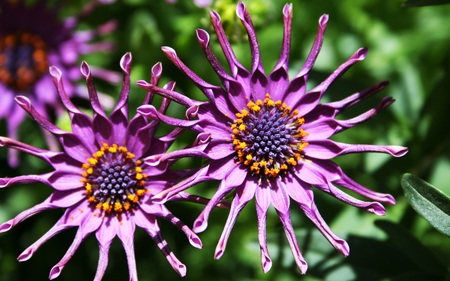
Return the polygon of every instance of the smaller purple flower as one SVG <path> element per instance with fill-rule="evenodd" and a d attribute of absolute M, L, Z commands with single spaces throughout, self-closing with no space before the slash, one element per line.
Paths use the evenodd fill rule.
<path fill-rule="evenodd" d="M 81 16 L 87 16 L 98 4 L 106 1 L 93 0 L 87 4 L 77 17 L 70 17 L 61 22 L 58 18 L 58 7 L 47 8 L 45 1 L 39 0 L 36 4 L 28 5 L 21 0 L 16 1 L 6 0 L 0 2 L 0 97 L 2 101 L 0 105 L 0 119 L 6 119 L 8 137 L 18 139 L 18 129 L 26 114 L 14 101 L 14 96 L 23 95 L 30 99 L 38 112 L 46 117 L 62 112 L 63 108 L 59 101 L 57 93 L 54 89 L 52 79 L 48 73 L 48 66 L 53 65 L 63 70 L 67 77 L 63 77 L 69 97 L 76 95 L 87 97 L 87 92 L 79 90 L 74 82 L 82 77 L 77 69 L 79 55 L 102 51 L 110 51 L 114 46 L 109 42 L 91 43 L 90 41 L 99 35 L 108 33 L 115 29 L 116 24 L 112 21 L 100 26 L 97 30 L 81 31 L 75 30 Z M 94 74 L 111 82 L 120 82 L 120 76 L 104 69 L 93 69 Z M 14 167 L 18 164 L 18 155 L 12 150 L 9 159 L 9 164 Z M 54 140 L 47 138 L 50 148 L 55 148 Z"/>
<path fill-rule="evenodd" d="M 150 120 L 138 114 L 128 120 L 128 98 L 130 87 L 131 54 L 127 53 L 122 58 L 120 64 L 123 71 L 123 84 L 117 105 L 109 116 L 104 111 L 100 104 L 93 81 L 90 67 L 84 61 L 81 66 L 81 73 L 85 77 L 93 112 L 93 117 L 88 116 L 72 104 L 65 90 L 61 72 L 57 67 L 50 67 L 50 73 L 64 106 L 67 110 L 72 124 L 72 132 L 65 131 L 57 127 L 37 112 L 29 98 L 24 96 L 17 96 L 15 100 L 42 128 L 57 137 L 62 147 L 61 153 L 42 149 L 5 137 L 0 137 L 0 146 L 18 150 L 42 159 L 52 166 L 53 172 L 37 175 L 24 175 L 11 178 L 0 178 L 0 189 L 19 184 L 42 183 L 55 189 L 46 200 L 19 214 L 15 218 L 0 225 L 0 232 L 8 231 L 24 220 L 43 211 L 53 209 L 65 209 L 64 214 L 52 228 L 18 257 L 19 262 L 30 259 L 43 243 L 62 231 L 74 227 L 78 228 L 74 241 L 62 259 L 50 271 L 50 280 L 58 277 L 66 264 L 86 237 L 94 232 L 99 244 L 99 262 L 94 280 L 101 280 L 108 263 L 108 252 L 113 239 L 116 235 L 121 240 L 127 256 L 130 280 L 138 280 L 134 252 L 133 236 L 136 226 L 145 230 L 155 242 L 174 270 L 182 276 L 186 275 L 186 267 L 175 256 L 161 234 L 157 220 L 159 218 L 165 219 L 185 233 L 190 243 L 197 248 L 202 248 L 200 239 L 162 204 L 153 204 L 152 197 L 192 172 L 168 169 L 177 159 L 187 156 L 202 156 L 201 151 L 210 136 L 201 133 L 192 147 L 165 153 L 183 130 L 177 127 L 165 136 L 154 137 L 159 122 Z M 172 201 L 180 200 L 207 203 L 206 199 L 181 192 L 168 199 Z M 159 112 L 164 113 L 169 104 L 169 100 L 163 100 Z M 162 67 L 158 64 L 152 68 L 153 73 L 159 73 Z M 164 88 L 172 91 L 175 83 L 168 83 Z M 155 154 L 160 155 L 158 163 L 149 158 Z M 149 93 L 145 99 L 144 104 L 148 103 L 153 96 Z M 152 83 L 158 83 L 157 78 L 152 78 Z"/>
<path fill-rule="evenodd" d="M 182 62 L 171 47 L 163 47 L 164 54 L 209 98 L 207 102 L 196 101 L 175 91 L 161 88 L 151 82 L 139 81 L 139 85 L 147 90 L 171 99 L 188 107 L 186 115 L 189 120 L 181 120 L 162 114 L 150 105 L 141 106 L 138 110 L 142 115 L 168 123 L 186 127 L 200 134 L 207 133 L 211 135 L 211 140 L 204 151 L 210 160 L 208 164 L 200 169 L 196 175 L 156 195 L 152 200 L 163 202 L 171 196 L 192 186 L 197 183 L 209 180 L 221 180 L 218 189 L 194 223 L 194 232 L 202 232 L 207 228 L 209 216 L 218 201 L 228 194 L 234 194 L 228 218 L 216 248 L 215 258 L 219 259 L 224 253 L 233 227 L 239 214 L 249 201 L 255 199 L 258 222 L 258 236 L 261 253 L 261 264 L 264 272 L 270 271 L 272 264 L 266 241 L 266 220 L 269 207 L 274 207 L 282 224 L 296 264 L 302 274 L 306 272 L 307 264 L 300 250 L 291 220 L 290 208 L 291 198 L 332 245 L 346 257 L 350 252 L 347 242 L 335 235 L 320 214 L 314 200 L 313 189 L 318 189 L 348 204 L 378 215 L 385 215 L 384 204 L 395 204 L 395 199 L 390 195 L 370 190 L 350 179 L 332 159 L 350 153 L 377 152 L 399 157 L 407 153 L 407 148 L 399 146 L 386 146 L 340 143 L 329 138 L 368 120 L 392 104 L 395 100 L 387 96 L 375 107 L 360 115 L 346 120 L 335 118 L 344 111 L 387 87 L 387 82 L 381 82 L 342 100 L 328 103 L 321 103 L 321 99 L 332 83 L 354 64 L 364 59 L 367 53 L 367 49 L 359 49 L 327 78 L 312 89 L 307 91 L 308 77 L 321 48 L 329 15 L 323 15 L 319 20 L 318 33 L 304 65 L 294 77 L 290 78 L 288 73 L 292 17 L 292 4 L 286 4 L 283 9 L 284 23 L 284 33 L 280 58 L 270 74 L 266 74 L 261 59 L 259 46 L 250 15 L 244 4 L 240 2 L 237 6 L 237 15 L 247 32 L 252 56 L 251 70 L 247 70 L 237 59 L 224 31 L 219 13 L 211 11 L 211 20 L 231 73 L 227 72 L 213 53 L 210 44 L 210 36 L 205 30 L 197 29 L 197 38 L 209 62 L 222 83 L 222 87 L 210 84 L 198 76 Z M 371 200 L 367 202 L 356 198 L 336 187 L 341 187 Z"/>

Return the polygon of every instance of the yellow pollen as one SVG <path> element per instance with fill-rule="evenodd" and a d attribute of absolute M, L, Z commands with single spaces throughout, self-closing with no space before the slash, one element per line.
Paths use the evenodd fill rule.
<path fill-rule="evenodd" d="M 86 160 L 90 163 L 90 164 L 94 166 L 95 165 L 97 164 L 98 160 L 94 158 L 90 158 Z"/>
<path fill-rule="evenodd" d="M 292 157 L 288 159 L 287 162 L 292 165 L 295 166 L 297 165 L 297 163 L 294 158 L 292 158 Z"/>
<path fill-rule="evenodd" d="M 117 212 L 122 212 L 122 204 L 119 202 L 115 202 L 114 205 L 114 211 Z"/>

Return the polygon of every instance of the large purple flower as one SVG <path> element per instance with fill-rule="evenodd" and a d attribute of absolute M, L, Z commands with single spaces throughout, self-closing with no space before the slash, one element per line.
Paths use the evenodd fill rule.
<path fill-rule="evenodd" d="M 320 103 L 321 98 L 331 84 L 351 66 L 365 58 L 367 51 L 361 48 L 326 79 L 310 91 L 306 90 L 308 75 L 321 48 L 328 17 L 324 15 L 320 18 L 317 36 L 304 65 L 295 77 L 289 80 L 288 71 L 292 15 L 292 4 L 286 4 L 283 10 L 284 20 L 284 34 L 280 59 L 270 74 L 265 74 L 260 57 L 260 51 L 250 16 L 244 4 L 240 2 L 237 7 L 237 15 L 247 31 L 252 55 L 252 70 L 248 71 L 238 61 L 225 34 L 218 14 L 212 10 L 211 17 L 213 26 L 232 73 L 227 73 L 211 51 L 209 34 L 201 29 L 197 29 L 197 38 L 208 60 L 222 82 L 223 87 L 212 85 L 201 79 L 180 60 L 174 50 L 163 46 L 163 51 L 172 62 L 187 75 L 208 98 L 208 102 L 195 101 L 179 93 L 143 81 L 137 82 L 141 87 L 177 101 L 188 107 L 187 118 L 198 116 L 196 120 L 185 121 L 165 116 L 148 104 L 137 110 L 142 114 L 172 124 L 183 125 L 199 133 L 210 133 L 211 139 L 206 151 L 211 162 L 194 176 L 153 197 L 161 202 L 196 183 L 208 180 L 221 180 L 220 186 L 194 224 L 194 231 L 199 232 L 206 230 L 208 218 L 216 202 L 231 192 L 235 192 L 227 222 L 216 249 L 215 258 L 219 258 L 223 255 L 231 231 L 239 213 L 251 199 L 256 198 L 256 203 L 262 268 L 265 273 L 270 269 L 272 263 L 266 243 L 266 219 L 269 206 L 273 205 L 279 216 L 291 248 L 296 264 L 303 274 L 307 269 L 307 265 L 299 249 L 290 216 L 289 208 L 291 197 L 332 245 L 345 256 L 349 254 L 349 245 L 333 233 L 321 216 L 314 201 L 312 187 L 327 193 L 346 203 L 379 215 L 385 215 L 385 209 L 381 203 L 396 204 L 392 195 L 371 191 L 352 180 L 332 161 L 334 157 L 351 153 L 372 152 L 386 153 L 397 157 L 405 154 L 408 148 L 397 146 L 382 146 L 339 143 L 328 138 L 369 119 L 393 103 L 393 99 L 387 96 L 374 108 L 352 119 L 342 120 L 335 119 L 341 112 L 385 88 L 387 83 L 383 82 L 336 102 Z M 374 201 L 368 202 L 359 200 L 342 191 L 338 185 Z"/>
<path fill-rule="evenodd" d="M 5 119 L 7 123 L 8 136 L 17 140 L 18 127 L 24 119 L 26 114 L 14 101 L 15 95 L 24 95 L 30 99 L 38 112 L 47 117 L 51 113 L 58 113 L 63 110 L 62 106 L 59 101 L 57 93 L 52 84 L 52 80 L 48 73 L 48 66 L 55 65 L 66 73 L 65 82 L 67 93 L 71 98 L 74 94 L 83 95 L 73 82 L 82 77 L 77 69 L 79 56 L 83 54 L 112 49 L 112 43 L 104 42 L 92 44 L 90 42 L 95 36 L 107 33 L 115 28 L 115 22 L 109 22 L 96 30 L 88 31 L 74 31 L 81 17 L 87 15 L 98 3 L 106 0 L 97 0 L 90 3 L 83 10 L 78 17 L 70 17 L 61 22 L 58 18 L 58 9 L 55 7 L 51 9 L 46 7 L 45 1 L 39 0 L 37 4 L 31 6 L 19 1 L 4 0 L 0 2 L 0 97 L 2 101 L 0 105 L 0 119 Z M 92 69 L 95 75 L 113 82 L 119 81 L 120 77 L 115 73 L 100 69 Z M 18 162 L 17 155 L 13 152 L 9 159 L 10 166 L 16 166 Z"/>
<path fill-rule="evenodd" d="M 55 67 L 50 67 L 50 73 L 62 101 L 70 116 L 72 127 L 72 132 L 65 131 L 55 126 L 36 111 L 28 97 L 17 96 L 16 101 L 41 127 L 57 137 L 63 149 L 62 153 L 45 150 L 5 137 L 0 137 L 0 145 L 25 152 L 42 159 L 51 165 L 54 171 L 39 175 L 27 175 L 0 179 L 0 187 L 3 188 L 18 184 L 43 183 L 53 188 L 53 193 L 43 202 L 19 214 L 15 218 L 0 225 L 0 232 L 8 231 L 22 221 L 45 210 L 60 208 L 65 209 L 65 213 L 51 229 L 19 256 L 18 261 L 27 261 L 42 244 L 63 230 L 73 227 L 78 227 L 74 241 L 63 258 L 51 270 L 49 278 L 53 279 L 59 276 L 62 270 L 86 236 L 95 232 L 100 248 L 99 261 L 95 280 L 101 280 L 108 262 L 108 253 L 112 240 L 116 235 L 121 240 L 127 256 L 130 280 L 137 280 L 136 264 L 134 254 L 133 236 L 136 226 L 143 228 L 154 240 L 173 268 L 183 277 L 186 273 L 186 267 L 175 257 L 160 232 L 157 221 L 157 217 L 165 219 L 184 232 L 193 246 L 198 248 L 202 247 L 200 239 L 162 204 L 153 204 L 151 197 L 168 187 L 191 171 L 176 171 L 168 168 L 179 157 L 198 155 L 210 136 L 205 134 L 199 135 L 193 147 L 177 150 L 167 154 L 165 161 L 147 163 L 147 158 L 155 154 L 163 154 L 183 130 L 178 127 L 165 136 L 155 138 L 154 134 L 159 122 L 150 120 L 138 114 L 128 120 L 128 98 L 130 87 L 131 54 L 127 53 L 122 58 L 120 64 L 124 74 L 123 85 L 117 105 L 108 118 L 101 106 L 94 86 L 90 68 L 84 61 L 81 66 L 81 72 L 86 80 L 93 112 L 92 118 L 81 111 L 71 103 L 63 86 L 61 71 Z M 170 200 L 186 200 L 206 203 L 205 199 L 182 192 L 170 198 Z M 168 108 L 169 101 L 164 99 L 159 110 L 163 112 Z M 158 72 L 162 67 L 158 64 L 153 68 L 153 72 Z M 175 83 L 167 83 L 166 88 L 172 90 Z M 149 102 L 152 96 L 149 92 L 144 103 Z M 151 83 L 159 82 L 154 78 Z"/>

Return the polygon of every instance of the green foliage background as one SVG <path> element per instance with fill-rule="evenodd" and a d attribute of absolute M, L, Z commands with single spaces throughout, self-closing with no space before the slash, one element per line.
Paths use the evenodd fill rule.
<path fill-rule="evenodd" d="M 370 121 L 337 136 L 336 140 L 351 143 L 390 144 L 409 146 L 409 154 L 399 159 L 376 154 L 350 155 L 336 159 L 346 173 L 358 182 L 374 190 L 394 195 L 398 204 L 387 208 L 386 216 L 381 218 L 346 205 L 317 191 L 315 195 L 320 212 L 336 234 L 346 239 L 351 247 L 350 257 L 344 258 L 326 241 L 296 206 L 292 205 L 292 218 L 301 249 L 309 265 L 308 273 L 302 277 L 295 266 L 278 217 L 272 209 L 268 221 L 268 241 L 274 264 L 269 274 L 263 274 L 260 265 L 255 206 L 251 202 L 242 212 L 231 235 L 227 250 L 221 260 L 213 260 L 214 250 L 227 216 L 227 210 L 219 209 L 213 212 L 208 229 L 200 235 L 204 246 L 202 251 L 191 247 L 182 232 L 161 221 L 163 235 L 179 259 L 187 265 L 188 272 L 184 280 L 278 280 L 449 280 L 450 239 L 431 226 L 410 207 L 403 194 L 400 182 L 402 174 L 408 172 L 428 181 L 450 195 L 450 132 L 448 124 L 448 109 L 450 105 L 450 5 L 410 8 L 403 7 L 401 1 L 353 0 L 295 0 L 290 67 L 293 75 L 301 68 L 315 37 L 319 17 L 326 12 L 330 17 L 323 48 L 310 77 L 310 88 L 324 79 L 361 46 L 370 50 L 366 60 L 352 67 L 324 96 L 327 101 L 337 100 L 385 79 L 390 81 L 389 88 L 343 115 L 347 119 L 374 106 L 385 96 L 392 96 L 397 100 L 389 109 Z M 220 49 L 209 22 L 208 9 L 200 9 L 187 0 L 170 5 L 164 1 L 122 0 L 110 5 L 101 6 L 81 22 L 79 29 L 91 29 L 111 19 L 117 20 L 119 28 L 108 38 L 118 44 L 114 53 L 98 53 L 83 57 L 89 64 L 119 71 L 119 58 L 129 50 L 133 55 L 132 80 L 148 79 L 152 65 L 159 61 L 163 63 L 165 81 L 177 80 L 177 90 L 197 99 L 204 100 L 201 92 L 168 61 L 159 48 L 164 45 L 173 47 L 184 62 L 208 82 L 219 84 L 196 40 L 195 29 L 199 27 L 208 30 L 212 36 L 212 47 L 219 55 Z M 60 209 L 35 216 L 6 233 L 0 234 L 0 280 L 46 280 L 51 267 L 58 262 L 72 242 L 76 230 L 66 231 L 46 243 L 29 261 L 22 263 L 16 261 L 17 256 L 51 227 L 62 213 Z M 265 68 L 268 73 L 278 59 L 282 36 L 282 8 L 286 1 L 253 0 L 245 1 L 253 17 Z M 140 280 L 175 280 L 179 278 L 159 251 L 151 238 L 138 228 L 135 238 L 136 258 Z M 14 187 L 0 191 L 0 222 L 7 221 L 21 211 L 43 200 L 52 191 L 48 187 L 36 185 Z M 91 234 L 65 268 L 58 280 L 92 280 L 97 266 L 98 248 L 95 236 Z M 235 23 L 235 3 L 231 0 L 216 0 L 213 6 L 221 15 L 238 57 L 248 66 L 250 62 L 248 43 L 240 25 Z M 127 280 L 128 274 L 124 252 L 117 238 L 110 252 L 110 261 L 104 280 Z M 49 169 L 40 161 L 22 154 L 22 164 L 17 170 L 6 166 L 6 150 L 2 148 L 0 176 L 41 173 Z M 173 213 L 191 225 L 203 207 L 186 203 L 168 204 Z M 27 120 L 21 130 L 22 141 L 45 148 L 41 132 L 31 120 Z M 61 17 L 75 14 L 87 1 L 64 1 Z M 146 92 L 133 85 L 130 97 L 131 108 L 137 108 Z M 100 90 L 117 98 L 121 86 L 95 81 Z M 208 196 L 212 195 L 218 183 L 209 183 L 195 187 L 191 191 Z M 168 115 L 179 115 L 182 107 L 172 104 Z M 177 145 L 182 146 L 193 139 L 187 134 Z M 5 135 L 5 123 L 0 123 L 0 135 Z M 59 124 L 64 127 L 68 120 L 60 118 Z M 180 163 L 187 166 L 195 162 Z"/>

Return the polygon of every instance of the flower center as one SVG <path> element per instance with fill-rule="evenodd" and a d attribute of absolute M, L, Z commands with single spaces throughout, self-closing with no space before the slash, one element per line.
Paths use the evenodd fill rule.
<path fill-rule="evenodd" d="M 272 100 L 269 94 L 267 94 L 264 100 L 251 101 L 247 104 L 247 108 L 236 114 L 237 118 L 231 125 L 232 135 L 232 143 L 237 154 L 236 159 L 239 163 L 246 165 L 252 174 L 257 175 L 261 178 L 274 178 L 288 170 L 290 166 L 295 166 L 299 160 L 303 157 L 303 149 L 309 144 L 302 140 L 308 133 L 301 128 L 304 123 L 304 118 L 298 117 L 298 110 L 292 111 L 284 102 Z"/>
<path fill-rule="evenodd" d="M 26 33 L 18 33 L 16 34 L 9 34 L 3 37 L 0 36 L 0 82 L 15 90 L 25 90 L 34 85 L 39 78 L 46 73 L 48 66 L 46 47 L 45 43 L 39 36 Z"/>
<path fill-rule="evenodd" d="M 115 145 L 110 146 L 104 143 L 102 148 L 93 154 L 92 158 L 87 159 L 87 162 L 82 165 L 83 172 L 82 172 L 85 191 L 89 201 L 98 208 L 108 213 L 120 214 L 125 211 L 132 210 L 137 204 L 139 200 L 146 192 L 145 185 L 145 180 L 147 175 L 142 173 L 141 160 L 134 160 L 134 154 L 128 152 L 126 147 Z"/>

